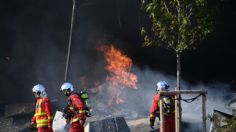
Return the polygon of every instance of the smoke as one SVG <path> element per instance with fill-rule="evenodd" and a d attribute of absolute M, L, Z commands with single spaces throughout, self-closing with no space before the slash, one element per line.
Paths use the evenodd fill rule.
<path fill-rule="evenodd" d="M 164 80 L 170 84 L 170 91 L 175 90 L 176 84 L 176 77 L 172 75 L 165 74 L 161 72 L 151 70 L 147 67 L 141 70 L 139 67 L 135 66 L 132 70 L 133 73 L 137 75 L 138 79 L 137 89 L 122 88 L 120 92 L 121 92 L 121 96 L 124 101 L 122 104 L 116 104 L 114 101 L 113 105 L 108 105 L 107 101 L 111 99 L 112 88 L 110 87 L 109 82 L 105 80 L 96 87 L 90 89 L 91 101 L 92 102 L 93 114 L 97 116 L 106 116 L 110 115 L 117 116 L 124 116 L 128 120 L 140 118 L 148 118 L 151 104 L 153 96 L 156 92 L 156 83 L 160 80 Z M 227 101 L 228 103 L 233 96 L 232 89 L 228 84 L 218 82 L 214 82 L 206 84 L 200 82 L 196 84 L 191 84 L 184 80 L 181 80 L 181 90 L 207 90 L 206 101 L 206 115 L 212 114 L 214 109 L 228 113 L 232 113 L 226 107 Z M 202 127 L 202 102 L 201 96 L 191 103 L 187 103 L 182 100 L 182 119 L 185 131 L 189 131 L 193 132 L 196 131 L 201 131 Z M 188 99 L 198 96 L 197 95 L 182 95 L 182 99 Z M 208 118 L 207 123 L 207 131 L 210 126 L 210 122 Z"/>
<path fill-rule="evenodd" d="M 1 86 L 3 89 L 1 93 L 1 102 L 6 103 L 11 103 L 28 102 L 33 100 L 33 96 L 31 92 L 33 85 L 40 83 L 46 86 L 46 89 L 51 98 L 63 98 L 59 90 L 61 84 L 63 83 L 67 50 L 69 32 L 72 1 L 52 1 L 48 2 L 44 1 L 34 1 L 27 0 L 22 2 L 12 1 L 4 2 L 5 7 L 0 9 L 5 9 L 2 14 L 7 17 L 0 22 L 6 26 L 2 29 L 6 32 L 7 37 L 1 39 L 1 50 L 1 54 L 6 58 L 10 58 L 3 62 L 1 56 Z M 75 24 L 74 27 L 72 41 L 71 60 L 69 72 L 69 81 L 76 85 L 74 87 L 81 87 L 79 78 L 84 77 L 90 85 L 93 85 L 94 80 L 100 80 L 96 78 L 103 78 L 104 74 L 103 64 L 101 60 L 102 55 L 97 52 L 95 48 L 97 43 L 101 40 L 106 42 L 110 39 L 114 39 L 112 35 L 117 28 L 116 18 L 113 11 L 107 11 L 113 9 L 113 5 L 88 1 L 92 3 L 87 5 L 79 3 L 76 8 Z M 13 99 L 12 96 L 20 99 L 17 100 Z M 86 3 L 84 0 L 82 3 Z"/>
<path fill-rule="evenodd" d="M 62 67 L 62 61 L 64 61 L 63 53 L 58 45 L 62 45 L 66 39 L 64 30 L 66 26 L 65 21 L 66 3 L 57 2 L 56 6 L 55 4 L 50 2 L 46 3 L 42 1 L 36 1 L 34 2 L 25 0 L 27 1 L 14 1 L 2 2 L 4 7 L 0 8 L 5 10 L 0 12 L 5 16 L 3 21 L 1 21 L 1 25 L 5 26 L 3 30 L 5 38 L 1 38 L 1 50 L 5 51 L 0 54 L 9 58 L 7 62 L 1 64 L 1 88 L 2 86 L 1 96 L 4 103 L 12 103 L 29 102 L 33 101 L 32 86 L 38 83 L 41 83 L 45 85 L 49 93 L 54 93 L 57 86 L 54 82 L 61 82 L 62 78 L 61 71 Z M 58 7 L 61 10 L 57 10 Z M 60 17 L 57 15 L 60 14 Z"/>
<path fill-rule="evenodd" d="M 213 112 L 213 110 L 218 110 L 227 113 L 233 113 L 228 109 L 227 108 L 227 104 L 233 97 L 233 91 L 229 84 L 227 84 L 219 82 L 213 82 L 208 84 L 204 84 L 200 82 L 197 84 L 193 85 L 187 84 L 185 81 L 183 87 L 184 88 L 185 87 L 186 89 L 193 90 L 207 90 L 206 101 L 206 114 L 207 116 L 212 114 Z M 194 101 L 195 102 L 189 103 L 185 103 L 184 100 L 182 104 L 183 114 L 183 119 L 185 122 L 189 122 L 195 124 L 199 124 L 193 129 L 200 130 L 201 130 L 202 116 L 202 100 L 203 99 L 199 98 Z M 210 121 L 208 117 L 207 124 L 207 129 L 209 130 L 210 125 Z M 181 98 L 191 98 L 196 96 L 197 95 L 192 96 L 188 96 L 186 95 Z"/>
<path fill-rule="evenodd" d="M 134 72 L 138 77 L 138 90 L 134 91 L 129 90 L 124 92 L 126 98 L 125 102 L 127 103 L 126 107 L 139 113 L 139 116 L 142 117 L 142 116 L 147 117 L 149 113 L 149 109 L 151 105 L 152 98 L 155 93 L 157 80 L 164 80 L 170 84 L 170 90 L 174 90 L 176 86 L 176 77 L 172 75 L 167 75 L 157 71 L 153 71 L 148 68 L 141 70 L 137 67 L 135 67 Z M 214 82 L 206 84 L 200 82 L 196 84 L 191 84 L 182 79 L 181 84 L 181 90 L 207 90 L 206 101 L 206 115 L 212 114 L 214 109 L 228 113 L 232 113 L 226 108 L 226 104 L 231 100 L 233 96 L 233 92 L 231 87 L 227 84 L 218 82 Z M 191 103 L 187 103 L 182 100 L 182 113 L 183 121 L 188 127 L 185 126 L 185 131 L 201 131 L 202 115 L 202 102 L 201 96 Z M 183 95 L 182 98 L 185 99 L 196 97 L 198 95 Z M 209 129 L 210 123 L 208 118 L 207 123 L 207 129 Z"/>

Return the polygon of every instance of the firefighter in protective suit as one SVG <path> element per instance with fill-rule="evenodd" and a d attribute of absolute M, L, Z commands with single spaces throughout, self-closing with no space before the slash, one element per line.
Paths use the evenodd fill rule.
<path fill-rule="evenodd" d="M 51 102 L 50 101 L 45 90 L 45 87 L 43 85 L 39 84 L 38 84 L 34 86 L 32 90 L 37 100 L 36 105 L 35 113 L 31 120 L 30 130 L 31 129 L 37 128 L 37 131 L 40 132 L 53 132 L 52 126 L 52 122 L 53 118 Z"/>
<path fill-rule="evenodd" d="M 71 124 L 69 132 L 84 132 L 84 124 L 86 119 L 85 112 L 85 105 L 83 101 L 82 100 L 79 95 L 74 92 L 74 89 L 72 84 L 68 82 L 65 82 L 61 87 L 61 91 L 63 92 L 66 97 L 67 95 L 68 105 L 67 110 L 64 109 L 64 116 L 66 119 L 67 123 L 69 123 Z"/>
<path fill-rule="evenodd" d="M 175 110 L 174 95 L 167 95 L 169 96 L 164 96 L 163 98 L 164 116 L 164 124 L 165 132 L 175 132 Z M 169 89 L 169 85 L 164 81 L 159 81 L 157 84 L 157 90 L 156 88 L 157 93 L 155 94 L 153 98 L 152 103 L 150 110 L 150 126 L 153 127 L 154 125 L 155 120 L 156 116 L 160 117 L 159 113 L 160 105 L 160 95 L 159 91 L 167 91 Z M 163 132 L 163 130 L 160 130 L 160 132 Z"/>

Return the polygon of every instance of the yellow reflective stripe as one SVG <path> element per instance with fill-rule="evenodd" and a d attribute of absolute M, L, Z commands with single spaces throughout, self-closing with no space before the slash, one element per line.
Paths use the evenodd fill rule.
<path fill-rule="evenodd" d="M 83 110 L 79 110 L 79 113 L 85 113 L 87 111 Z"/>
<path fill-rule="evenodd" d="M 53 119 L 53 117 L 51 116 L 49 116 L 48 119 Z"/>
<path fill-rule="evenodd" d="M 37 127 L 47 126 L 48 124 L 48 120 L 46 119 L 42 120 L 36 120 Z"/>
<path fill-rule="evenodd" d="M 39 105 L 40 107 L 38 109 L 38 113 L 41 113 L 42 111 L 41 105 L 43 100 L 44 99 L 40 99 L 39 101 Z"/>
<path fill-rule="evenodd" d="M 44 112 L 42 112 L 42 110 L 41 106 L 43 99 L 39 99 L 39 100 L 38 104 L 37 102 L 38 108 L 36 108 L 36 112 L 34 116 L 42 116 L 47 114 Z"/>
<path fill-rule="evenodd" d="M 47 123 L 48 121 L 48 119 L 44 119 L 40 120 L 36 120 L 36 123 Z"/>
<path fill-rule="evenodd" d="M 47 114 L 44 112 L 41 113 L 37 112 L 37 114 L 36 112 L 34 116 L 42 116 Z"/>
<path fill-rule="evenodd" d="M 49 126 L 48 125 L 47 123 L 43 123 L 41 124 L 37 124 L 37 127 Z"/>
<path fill-rule="evenodd" d="M 75 122 L 79 121 L 80 119 L 81 118 L 76 118 L 72 120 L 72 123 Z"/>
<path fill-rule="evenodd" d="M 155 114 L 151 113 L 150 116 L 150 118 L 154 118 L 155 116 Z"/>

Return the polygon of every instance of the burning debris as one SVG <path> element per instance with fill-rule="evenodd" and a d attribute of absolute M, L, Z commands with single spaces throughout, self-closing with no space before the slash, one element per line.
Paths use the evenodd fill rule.
<path fill-rule="evenodd" d="M 110 97 L 111 96 L 109 100 L 108 105 L 112 105 L 113 103 L 118 104 L 122 103 L 125 101 L 119 96 L 121 96 L 121 92 L 123 88 L 128 88 L 137 89 L 137 76 L 133 73 L 131 72 L 132 66 L 133 65 L 132 60 L 112 45 L 111 46 L 107 46 L 101 45 L 103 46 L 98 47 L 98 50 L 102 51 L 104 54 L 107 64 L 105 68 L 109 74 L 107 77 L 107 81 L 109 82 Z"/>

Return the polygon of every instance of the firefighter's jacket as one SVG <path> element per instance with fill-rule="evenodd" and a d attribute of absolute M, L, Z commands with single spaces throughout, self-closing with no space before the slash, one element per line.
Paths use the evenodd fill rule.
<path fill-rule="evenodd" d="M 152 103 L 150 110 L 150 116 L 151 118 L 155 118 L 156 113 L 159 112 L 160 108 L 159 104 L 160 106 L 160 98 L 161 98 L 159 93 L 158 93 L 156 94 L 155 94 L 153 98 Z M 174 95 L 170 95 L 170 98 L 174 99 Z M 171 113 L 175 112 L 173 111 L 175 110 L 171 111 Z M 174 102 L 172 102 L 173 104 L 174 107 Z M 166 113 L 165 113 L 163 114 L 168 114 Z"/>
<path fill-rule="evenodd" d="M 44 127 L 48 127 L 52 128 L 52 121 L 53 119 L 52 108 L 50 100 L 46 97 L 44 98 L 37 98 L 36 107 L 34 117 L 33 115 L 31 122 L 32 120 L 32 124 L 36 124 L 37 128 Z"/>
<path fill-rule="evenodd" d="M 155 94 L 153 98 L 150 110 L 150 116 L 155 116 L 156 111 L 159 110 L 158 101 L 159 103 L 160 98 L 160 94 Z"/>
<path fill-rule="evenodd" d="M 175 132 L 175 115 L 174 111 L 166 112 L 164 109 L 164 113 L 165 119 L 164 124 L 165 132 Z M 159 109 L 160 105 L 159 107 L 160 102 L 159 104 L 160 100 L 160 94 L 158 93 L 154 95 L 152 103 L 150 110 L 150 120 L 154 125 L 155 119 L 156 116 L 160 116 L 159 114 L 161 113 L 158 113 L 160 108 Z M 173 98 L 174 98 L 174 95 L 171 95 L 168 97 Z M 161 130 L 160 128 L 160 132 L 163 132 L 162 128 Z M 163 102 L 164 104 L 164 101 Z"/>
<path fill-rule="evenodd" d="M 77 122 L 81 120 L 85 120 L 86 119 L 85 112 L 85 105 L 83 101 L 81 99 L 78 94 L 74 93 L 73 93 L 66 99 L 68 99 L 69 107 L 72 113 L 72 118 L 70 119 L 70 123 L 72 123 Z"/>

